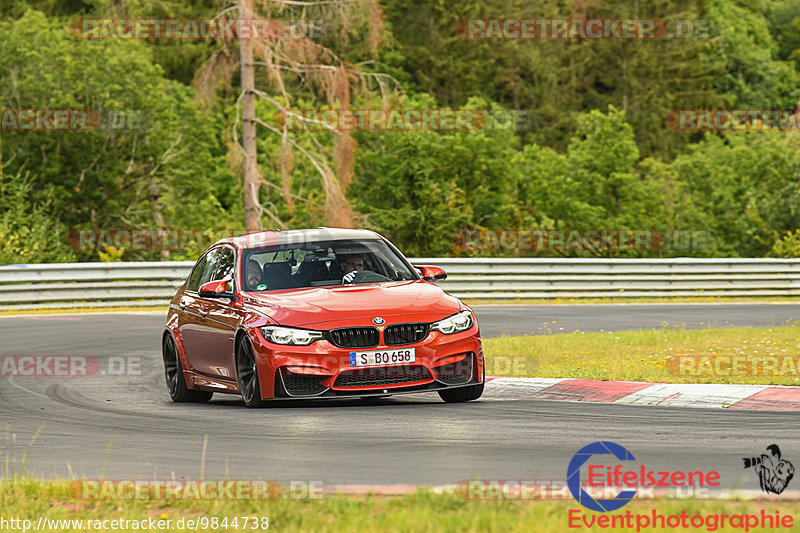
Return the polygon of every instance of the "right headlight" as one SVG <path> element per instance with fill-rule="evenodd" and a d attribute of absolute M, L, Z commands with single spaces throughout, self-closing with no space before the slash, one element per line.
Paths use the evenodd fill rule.
<path fill-rule="evenodd" d="M 260 329 L 265 338 L 272 343 L 286 345 L 297 345 L 304 346 L 309 345 L 315 341 L 323 338 L 322 332 L 302 329 L 277 326 L 267 326 Z"/>
<path fill-rule="evenodd" d="M 465 310 L 444 319 L 431 324 L 431 329 L 446 334 L 452 334 L 467 330 L 472 327 L 474 322 L 472 317 L 472 313 L 468 310 Z"/>

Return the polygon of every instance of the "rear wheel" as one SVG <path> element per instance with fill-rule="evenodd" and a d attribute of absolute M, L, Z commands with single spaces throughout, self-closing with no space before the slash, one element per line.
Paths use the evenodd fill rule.
<path fill-rule="evenodd" d="M 213 394 L 212 392 L 188 389 L 185 379 L 176 344 L 172 335 L 166 335 L 163 342 L 162 351 L 165 369 L 165 374 L 166 382 L 171 399 L 175 402 L 207 402 L 212 398 Z"/>
<path fill-rule="evenodd" d="M 251 344 L 247 337 L 243 336 L 240 340 L 237 349 L 237 374 L 240 391 L 245 405 L 249 407 L 259 407 L 265 403 L 261 398 L 261 392 L 253 349 Z"/>
<path fill-rule="evenodd" d="M 482 395 L 484 388 L 484 384 L 480 383 L 472 386 L 446 390 L 437 391 L 440 397 L 445 403 L 459 403 L 478 399 Z"/>

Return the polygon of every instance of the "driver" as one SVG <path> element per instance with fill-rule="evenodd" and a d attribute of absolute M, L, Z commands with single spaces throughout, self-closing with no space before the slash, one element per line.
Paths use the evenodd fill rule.
<path fill-rule="evenodd" d="M 341 264 L 343 272 L 347 274 L 353 272 L 362 272 L 364 269 L 364 260 L 362 256 L 358 255 L 351 255 L 345 257 L 341 260 Z"/>
<path fill-rule="evenodd" d="M 260 264 L 255 259 L 250 259 L 247 264 L 246 275 L 246 282 L 248 290 L 256 290 L 258 286 L 261 282 L 262 276 L 262 270 Z"/>
<path fill-rule="evenodd" d="M 343 257 L 340 261 L 340 265 L 344 273 L 343 283 L 352 283 L 357 274 L 364 271 L 364 258 L 360 255 L 349 255 Z"/>

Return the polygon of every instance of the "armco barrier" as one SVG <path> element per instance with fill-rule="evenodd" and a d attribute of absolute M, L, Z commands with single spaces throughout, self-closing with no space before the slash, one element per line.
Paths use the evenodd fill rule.
<path fill-rule="evenodd" d="M 654 297 L 677 296 L 736 296 L 773 297 L 800 296 L 800 259 L 508 259 L 416 258 L 411 263 L 442 266 L 448 273 L 448 279 L 439 283 L 444 290 L 459 297 L 481 300 L 495 300 L 525 298 Z M 191 269 L 192 262 L 136 262 L 132 263 L 82 263 L 0 266 L 0 309 L 47 307 L 141 306 L 165 305 Z"/>

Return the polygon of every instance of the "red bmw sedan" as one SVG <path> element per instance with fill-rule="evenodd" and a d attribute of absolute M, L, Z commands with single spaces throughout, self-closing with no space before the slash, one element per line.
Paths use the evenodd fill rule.
<path fill-rule="evenodd" d="M 322 229 L 267 232 L 220 240 L 204 253 L 172 300 L 161 340 L 167 387 L 175 402 L 205 402 L 215 393 L 241 394 L 246 406 L 257 407 L 269 400 L 383 396 L 436 391 L 445 402 L 462 402 L 480 398 L 484 387 L 484 365 L 479 328 L 473 310 L 432 283 L 447 276 L 442 268 L 412 264 L 386 239 L 370 230 Z"/>

